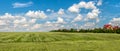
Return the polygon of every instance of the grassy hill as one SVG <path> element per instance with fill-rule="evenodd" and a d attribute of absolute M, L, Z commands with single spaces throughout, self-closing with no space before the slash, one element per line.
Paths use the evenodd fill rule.
<path fill-rule="evenodd" d="M 60 32 L 1 32 L 0 35 L 0 51 L 120 51 L 120 35 L 118 34 L 102 33 L 66 33 L 62 32 L 64 33 Z"/>

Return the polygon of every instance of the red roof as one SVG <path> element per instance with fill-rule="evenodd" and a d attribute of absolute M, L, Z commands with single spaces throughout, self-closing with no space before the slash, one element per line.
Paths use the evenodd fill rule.
<path fill-rule="evenodd" d="M 113 25 L 107 24 L 105 24 L 104 27 L 108 27 Z"/>

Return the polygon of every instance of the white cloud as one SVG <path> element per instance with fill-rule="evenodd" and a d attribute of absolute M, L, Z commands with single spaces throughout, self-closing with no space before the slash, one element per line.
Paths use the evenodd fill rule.
<path fill-rule="evenodd" d="M 52 22 L 48 21 L 47 20 L 46 24 L 50 24 Z"/>
<path fill-rule="evenodd" d="M 33 2 L 21 3 L 17 2 L 12 4 L 13 6 L 13 8 L 19 8 L 28 7 L 32 5 L 33 3 Z"/>
<path fill-rule="evenodd" d="M 82 19 L 82 15 L 80 14 L 78 14 L 76 18 L 73 18 L 75 19 L 71 22 L 75 22 L 83 20 Z"/>
<path fill-rule="evenodd" d="M 12 14 L 6 13 L 4 14 L 6 15 L 0 16 L 0 19 L 4 20 L 11 19 L 9 20 L 14 19 L 14 16 L 10 15 Z"/>
<path fill-rule="evenodd" d="M 63 19 L 60 17 L 59 16 L 56 22 L 57 23 L 65 23 Z"/>
<path fill-rule="evenodd" d="M 59 15 L 63 15 L 64 13 L 64 9 L 60 8 L 58 12 Z"/>
<path fill-rule="evenodd" d="M 13 15 L 8 13 L 4 13 L 6 14 L 0 16 L 0 31 L 4 31 L 2 30 L 7 31 L 23 31 L 27 30 L 32 27 L 32 25 L 36 24 L 36 20 L 38 19 L 29 19 L 31 18 L 27 19 L 29 18 L 24 16 L 20 15 L 22 16 L 17 15 Z"/>
<path fill-rule="evenodd" d="M 79 6 L 76 4 L 75 4 L 67 9 L 71 12 L 78 13 L 79 11 Z"/>
<path fill-rule="evenodd" d="M 44 24 L 48 26 L 53 26 L 53 23 L 49 21 L 48 21 Z"/>
<path fill-rule="evenodd" d="M 52 10 L 50 9 L 45 10 L 48 12 L 49 12 Z"/>
<path fill-rule="evenodd" d="M 84 24 L 84 26 L 91 27 L 95 26 L 95 23 L 90 22 L 86 22 L 88 23 Z"/>
<path fill-rule="evenodd" d="M 54 22 L 46 21 L 46 23 L 42 24 L 40 29 L 43 29 L 39 31 L 47 31 L 60 29 L 64 27 L 64 24 L 62 24 L 59 22 L 60 23 Z"/>
<path fill-rule="evenodd" d="M 96 23 L 92 22 L 87 22 L 82 26 L 79 28 L 86 29 L 92 29 L 96 28 Z"/>
<path fill-rule="evenodd" d="M 0 21 L 0 26 L 3 25 L 7 25 L 7 23 L 5 21 L 1 20 Z"/>
<path fill-rule="evenodd" d="M 83 1 L 78 4 L 74 4 L 70 7 L 67 9 L 71 12 L 79 13 L 81 8 L 90 9 L 96 9 L 95 3 L 90 1 L 91 2 L 85 2 Z"/>
<path fill-rule="evenodd" d="M 99 20 L 98 16 L 100 12 L 100 10 L 96 7 L 94 2 L 90 1 L 91 2 L 85 2 L 83 1 L 77 4 L 73 4 L 70 8 L 69 6 L 68 11 L 76 13 L 79 13 L 80 15 L 79 11 L 80 13 L 81 8 L 90 9 L 92 9 L 92 11 L 87 13 L 88 14 L 86 14 L 86 18 L 82 19 L 88 21 L 89 20 L 96 20 L 96 22 L 99 22 Z M 81 20 L 81 18 L 80 17 L 76 17 L 74 20 L 77 21 L 78 18 Z M 81 14 L 81 17 L 84 17 L 85 17 L 85 16 L 84 16 Z M 73 21 L 72 20 L 72 22 L 73 22 Z"/>
<path fill-rule="evenodd" d="M 98 18 L 96 18 L 96 23 L 99 23 L 100 21 L 100 19 Z"/>
<path fill-rule="evenodd" d="M 98 0 L 97 6 L 98 4 L 98 6 L 102 5 L 102 0 Z"/>
<path fill-rule="evenodd" d="M 67 28 L 77 28 L 77 27 L 73 25 L 78 24 L 78 27 L 81 27 L 79 26 L 86 28 L 94 27 L 96 24 L 97 23 L 100 21 L 98 15 L 99 17 L 100 10 L 96 7 L 95 3 L 91 1 L 89 2 L 82 2 L 84 1 L 77 3 L 79 4 L 74 4 L 67 9 L 69 10 L 62 9 L 61 7 L 58 11 L 50 10 L 52 9 L 47 9 L 45 12 L 40 10 L 36 11 L 29 11 L 23 14 L 18 14 L 14 15 L 9 13 L 5 13 L 4 15 L 0 16 L 0 31 L 12 31 L 10 30 L 15 31 L 49 31 L 54 29 Z M 83 9 L 81 8 L 83 8 L 87 9 L 92 10 L 86 14 L 82 13 L 82 15 L 80 11 Z M 85 19 L 89 21 L 84 21 Z"/>
<path fill-rule="evenodd" d="M 92 9 L 96 9 L 95 3 L 91 1 L 89 2 L 87 2 L 85 6 L 83 5 L 84 6 L 80 5 L 80 3 L 82 3 L 81 1 L 79 4 L 80 7 L 81 8 Z"/>
<path fill-rule="evenodd" d="M 38 29 L 41 27 L 41 24 L 35 24 L 31 29 L 33 30 Z"/>
<path fill-rule="evenodd" d="M 41 10 L 37 11 L 28 11 L 25 15 L 32 18 L 38 18 L 43 19 L 47 17 L 47 15 L 43 12 L 45 11 L 39 11 Z"/>
<path fill-rule="evenodd" d="M 87 18 L 90 19 L 96 19 L 97 18 L 99 13 L 100 13 L 99 9 L 93 9 L 91 13 L 90 11 L 87 15 Z"/>
<path fill-rule="evenodd" d="M 79 8 L 86 7 L 86 5 L 87 3 L 83 1 L 78 4 Z"/>
<path fill-rule="evenodd" d="M 25 24 L 27 22 L 26 18 L 22 17 L 24 18 L 17 20 L 19 19 L 15 20 L 14 21 L 13 23 L 16 24 Z"/>
<path fill-rule="evenodd" d="M 35 23 L 37 19 L 32 19 L 28 22 L 32 23 Z"/>
<path fill-rule="evenodd" d="M 52 12 L 53 14 L 54 10 L 50 9 L 47 9 L 46 11 L 48 12 Z"/>
<path fill-rule="evenodd" d="M 120 26 L 120 18 L 114 18 L 108 23 L 113 25 L 116 26 Z"/>

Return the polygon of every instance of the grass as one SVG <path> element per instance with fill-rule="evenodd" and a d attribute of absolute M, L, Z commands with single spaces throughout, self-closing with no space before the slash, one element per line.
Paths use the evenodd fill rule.
<path fill-rule="evenodd" d="M 70 33 L 54 32 L 1 32 L 0 35 L 0 51 L 120 51 L 120 35 L 118 34 L 102 33 Z"/>

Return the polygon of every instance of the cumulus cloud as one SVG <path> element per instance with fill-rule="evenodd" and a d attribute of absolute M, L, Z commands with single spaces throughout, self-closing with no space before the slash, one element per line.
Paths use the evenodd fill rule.
<path fill-rule="evenodd" d="M 113 25 L 116 26 L 120 26 L 120 18 L 114 18 L 108 23 Z"/>
<path fill-rule="evenodd" d="M 75 22 L 83 20 L 82 19 L 82 15 L 80 14 L 78 14 L 76 18 L 73 18 L 75 19 L 71 22 Z"/>
<path fill-rule="evenodd" d="M 76 26 L 73 26 L 76 24 L 78 28 L 83 27 L 88 28 L 95 27 L 96 23 L 98 23 L 100 21 L 99 18 L 100 11 L 96 6 L 97 3 L 91 2 L 93 1 L 87 2 L 82 1 L 82 2 L 77 3 L 79 4 L 74 4 L 67 9 L 69 10 L 66 10 L 62 8 L 61 7 L 58 11 L 50 10 L 52 9 L 47 9 L 45 12 L 40 10 L 36 11 L 31 11 L 31 10 L 21 15 L 21 14 L 14 15 L 9 13 L 5 13 L 5 14 L 0 16 L 0 31 L 7 31 L 5 30 L 10 31 L 10 30 L 17 31 L 47 31 L 63 28 L 76 28 Z M 82 8 L 84 8 L 89 10 L 91 11 L 86 14 L 82 14 L 81 12 Z M 89 21 L 84 21 L 85 19 Z M 94 20 L 96 21 L 93 21 Z"/>
<path fill-rule="evenodd" d="M 100 11 L 95 5 L 95 3 L 91 1 L 90 2 L 84 2 L 84 1 L 80 2 L 78 4 L 74 4 L 72 6 L 68 8 L 68 11 L 72 12 L 72 13 L 79 13 L 80 14 L 79 12 L 80 12 L 81 8 L 90 9 L 93 11 L 87 13 L 86 16 L 84 16 L 82 14 L 77 17 L 71 22 L 78 21 L 78 19 L 81 20 L 81 18 L 80 17 L 86 17 L 86 18 L 84 18 L 85 21 L 88 21 L 88 20 L 96 20 L 96 22 L 99 22 L 98 14 L 99 15 Z M 79 17 L 79 16 L 81 16 Z"/>
<path fill-rule="evenodd" d="M 34 26 L 30 28 L 33 30 L 38 29 L 41 27 L 41 24 L 37 24 L 33 25 Z"/>
<path fill-rule="evenodd" d="M 5 21 L 1 20 L 0 21 L 0 26 L 3 25 L 7 25 L 7 23 Z"/>
<path fill-rule="evenodd" d="M 10 20 L 15 18 L 14 17 L 13 15 L 12 17 L 12 15 L 8 13 L 4 13 L 6 14 L 1 16 L 0 17 L 1 20 L 5 20 L 10 19 Z"/>
<path fill-rule="evenodd" d="M 45 10 L 48 12 L 49 12 L 52 10 L 50 9 Z"/>
<path fill-rule="evenodd" d="M 87 22 L 82 26 L 79 27 L 82 29 L 92 29 L 96 28 L 96 23 L 92 22 Z"/>
<path fill-rule="evenodd" d="M 58 17 L 56 23 L 65 23 L 63 19 L 60 17 Z"/>
<path fill-rule="evenodd" d="M 64 24 L 59 22 L 58 24 L 57 21 L 55 22 L 46 21 L 46 23 L 42 24 L 40 28 L 41 29 L 43 29 L 39 31 L 47 31 L 60 29 L 64 27 Z"/>
<path fill-rule="evenodd" d="M 75 4 L 67 9 L 71 12 L 78 13 L 79 11 L 79 6 L 76 4 Z"/>
<path fill-rule="evenodd" d="M 45 11 L 39 11 L 41 10 L 37 11 L 28 11 L 25 15 L 32 18 L 38 18 L 43 19 L 47 17 L 47 15 L 43 12 Z"/>
<path fill-rule="evenodd" d="M 84 26 L 89 27 L 95 26 L 95 23 L 90 22 L 86 22 L 88 23 L 84 24 Z"/>
<path fill-rule="evenodd" d="M 87 18 L 90 19 L 96 19 L 97 18 L 99 13 L 100 13 L 99 9 L 93 9 L 91 13 L 90 11 L 87 15 Z"/>
<path fill-rule="evenodd" d="M 14 22 L 12 23 L 17 24 L 24 24 L 28 21 L 25 20 L 27 19 L 23 17 L 22 19 L 18 19 L 14 20 Z"/>
<path fill-rule="evenodd" d="M 96 9 L 95 3 L 91 1 L 90 2 L 86 2 L 85 6 L 84 4 L 81 4 L 85 2 L 80 2 L 79 4 L 80 8 L 92 9 Z"/>
<path fill-rule="evenodd" d="M 13 6 L 13 8 L 19 8 L 28 7 L 32 5 L 33 3 L 34 2 L 30 2 L 24 3 L 17 2 L 12 4 Z"/>
<path fill-rule="evenodd" d="M 9 24 L 13 22 L 13 21 L 17 19 L 21 19 L 23 17 L 19 16 L 14 16 L 8 13 L 3 14 L 5 15 L 0 16 L 0 20 L 8 25 Z"/>
<path fill-rule="evenodd" d="M 35 23 L 37 19 L 32 19 L 28 22 L 32 23 Z"/>
<path fill-rule="evenodd" d="M 45 11 L 50 12 L 54 12 L 54 10 L 48 9 Z"/>
<path fill-rule="evenodd" d="M 24 16 L 20 15 L 21 16 L 17 15 L 13 15 L 9 13 L 5 13 L 5 14 L 0 16 L 0 28 L 2 32 L 3 30 L 6 31 L 23 31 L 27 30 L 33 26 L 35 23 L 36 25 L 36 20 L 38 19 L 29 19 L 31 18 L 27 19 L 29 18 L 27 17 L 23 15 Z"/>
<path fill-rule="evenodd" d="M 95 4 L 95 3 L 91 1 L 89 2 L 85 2 L 83 1 L 77 4 L 74 4 L 70 7 L 67 9 L 71 12 L 75 12 L 76 13 L 80 12 L 81 7 L 82 8 L 89 9 L 96 9 Z"/>
<path fill-rule="evenodd" d="M 59 15 L 63 15 L 64 13 L 64 9 L 60 8 L 58 12 Z"/>
<path fill-rule="evenodd" d="M 98 0 L 97 6 L 98 4 L 98 6 L 102 5 L 102 0 Z"/>

